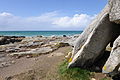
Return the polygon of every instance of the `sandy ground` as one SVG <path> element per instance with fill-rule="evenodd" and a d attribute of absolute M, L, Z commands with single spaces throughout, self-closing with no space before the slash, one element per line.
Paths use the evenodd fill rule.
<path fill-rule="evenodd" d="M 15 60 L 15 64 L 12 65 L 7 67 L 1 68 L 0 69 L 0 80 L 60 80 L 59 77 L 57 70 L 60 63 L 64 61 L 63 60 L 66 58 L 63 56 L 67 55 L 68 52 L 71 51 L 72 48 L 70 47 L 64 47 L 60 48 L 57 50 L 51 53 L 44 55 L 38 56 L 40 57 L 29 58 L 23 57 L 19 59 Z M 100 79 L 105 77 L 105 75 L 101 73 L 95 73 L 94 77 L 96 80 L 100 80 Z"/>
<path fill-rule="evenodd" d="M 40 57 L 31 58 L 27 58 L 25 57 L 15 60 L 15 64 L 12 65 L 4 68 L 0 68 L 0 80 L 57 80 L 57 72 L 56 72 L 57 70 L 56 69 L 60 63 L 61 62 L 64 60 L 64 56 L 71 50 L 71 47 L 62 47 L 64 48 L 59 48 L 59 49 L 49 54 L 38 56 Z"/>

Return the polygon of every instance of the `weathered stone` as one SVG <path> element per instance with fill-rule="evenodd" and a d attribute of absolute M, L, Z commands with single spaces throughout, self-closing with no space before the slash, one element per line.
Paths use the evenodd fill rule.
<path fill-rule="evenodd" d="M 68 37 L 65 35 L 63 35 L 63 37 Z"/>
<path fill-rule="evenodd" d="M 68 60 L 71 58 L 72 52 L 70 52 L 67 54 L 68 55 L 64 57 Z"/>
<path fill-rule="evenodd" d="M 9 53 L 14 52 L 16 52 L 21 49 L 17 48 L 10 48 L 5 51 L 5 52 Z"/>
<path fill-rule="evenodd" d="M 40 35 L 36 37 L 40 37 L 40 38 L 44 36 Z"/>
<path fill-rule="evenodd" d="M 11 60 L 11 64 L 15 64 L 15 63 L 14 59 L 12 62 Z"/>
<path fill-rule="evenodd" d="M 72 52 L 72 58 L 73 58 L 75 54 L 79 51 L 84 44 L 88 38 L 88 37 L 93 30 L 97 27 L 99 27 L 97 25 L 99 24 L 102 19 L 102 15 L 103 17 L 106 13 L 107 15 L 109 11 L 109 7 L 107 4 L 106 6 L 102 11 L 91 23 L 80 35 L 76 41 Z"/>
<path fill-rule="evenodd" d="M 31 49 L 30 51 L 22 52 L 12 53 L 9 55 L 14 56 L 22 56 L 33 55 L 34 56 L 35 55 L 46 54 L 53 51 L 54 50 L 50 47 L 43 47 L 41 48 Z"/>
<path fill-rule="evenodd" d="M 68 37 L 70 38 L 65 41 L 62 42 L 68 43 L 70 46 L 74 47 L 74 45 L 76 41 L 76 40 L 79 36 L 80 35 L 75 35 L 70 37 Z"/>
<path fill-rule="evenodd" d="M 0 53 L 3 52 L 5 52 L 5 49 L 0 48 Z"/>
<path fill-rule="evenodd" d="M 106 46 L 115 38 L 113 37 L 117 35 L 113 32 L 118 28 L 119 28 L 119 25 L 116 24 L 109 21 L 109 15 L 108 11 L 107 11 L 103 13 L 97 21 L 98 22 L 95 22 L 93 26 L 94 26 L 94 29 L 93 30 L 89 35 L 85 43 L 86 44 L 83 44 L 82 48 L 79 50 L 73 58 L 72 62 L 69 63 L 69 67 L 72 68 L 70 67 L 75 67 L 88 68 L 93 65 L 93 64 L 97 59 L 99 57 L 102 55 L 103 55 L 103 53 L 106 47 Z"/>
<path fill-rule="evenodd" d="M 115 41 L 113 47 L 112 48 L 112 52 L 111 50 L 110 56 L 107 61 L 103 68 L 103 73 L 106 73 L 115 72 L 113 71 L 117 72 L 120 66 L 120 35 Z"/>
<path fill-rule="evenodd" d="M 0 45 L 8 44 L 11 43 L 18 42 L 22 41 L 22 39 L 26 37 L 23 36 L 0 36 Z"/>
<path fill-rule="evenodd" d="M 4 41 L 6 40 L 5 37 L 0 37 L 0 45 L 6 43 Z"/>
<path fill-rule="evenodd" d="M 19 47 L 22 48 L 36 48 L 44 44 L 43 42 L 27 42 L 23 44 L 19 44 Z"/>
<path fill-rule="evenodd" d="M 27 55 L 26 58 L 31 58 L 33 56 Z"/>
<path fill-rule="evenodd" d="M 110 16 L 109 15 L 110 21 L 117 23 L 119 23 L 120 25 L 120 0 L 109 0 L 109 5 L 111 9 L 110 10 L 109 14 Z"/>

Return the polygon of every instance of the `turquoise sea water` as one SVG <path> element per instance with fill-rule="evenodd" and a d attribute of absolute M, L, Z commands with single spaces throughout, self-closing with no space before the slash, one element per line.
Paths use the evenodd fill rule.
<path fill-rule="evenodd" d="M 83 31 L 0 31 L 0 35 L 9 36 L 40 36 L 38 35 L 46 36 L 50 36 L 54 35 L 58 36 L 67 35 L 72 35 L 79 34 Z"/>

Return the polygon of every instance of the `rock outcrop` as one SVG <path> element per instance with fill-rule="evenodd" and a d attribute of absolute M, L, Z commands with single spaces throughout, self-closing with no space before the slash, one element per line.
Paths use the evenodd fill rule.
<path fill-rule="evenodd" d="M 103 68 L 103 73 L 108 73 L 115 72 L 119 71 L 120 63 L 120 35 L 115 41 L 113 46 L 112 49 L 110 56 L 107 61 Z"/>
<path fill-rule="evenodd" d="M 11 43 L 23 41 L 22 40 L 26 37 L 22 36 L 0 36 L 0 45 L 8 44 Z"/>
<path fill-rule="evenodd" d="M 111 32 L 115 29 L 112 27 L 116 26 L 114 27 L 118 26 L 113 23 L 109 21 L 109 16 L 110 15 L 106 14 L 102 16 L 101 15 L 101 20 L 98 20 L 101 22 L 96 23 L 95 27 L 96 25 L 96 28 L 89 34 L 88 38 L 82 48 L 77 52 L 72 61 L 73 62 L 71 62 L 69 67 L 75 67 L 75 66 L 84 68 L 89 67 L 96 61 L 96 58 L 102 55 L 106 47 L 111 40 L 112 40 L 114 33 Z"/>
<path fill-rule="evenodd" d="M 102 16 L 104 16 L 104 15 L 109 13 L 109 8 L 107 4 L 106 6 L 101 12 L 91 23 L 81 34 L 77 39 L 74 46 L 72 53 L 72 59 L 74 56 L 81 48 L 85 43 L 88 38 L 88 37 L 90 34 L 90 32 L 91 34 L 93 30 L 97 27 L 98 27 L 97 24 L 99 24 L 101 20 Z"/>
<path fill-rule="evenodd" d="M 109 4 L 110 10 L 109 14 L 110 16 L 110 21 L 114 22 L 118 24 L 120 24 L 120 0 L 109 0 Z"/>
<path fill-rule="evenodd" d="M 23 52 L 11 53 L 10 55 L 14 57 L 15 56 L 19 56 L 20 57 L 28 55 L 33 56 L 37 56 L 42 54 L 46 54 L 52 52 L 54 50 L 50 47 L 45 47 L 41 48 L 32 49 L 29 51 Z"/>
<path fill-rule="evenodd" d="M 14 63 L 13 59 L 14 60 L 24 57 L 29 58 L 37 57 L 41 55 L 45 55 L 57 50 L 58 49 L 62 47 L 66 47 L 71 45 L 72 43 L 73 45 L 73 41 L 78 37 L 77 34 L 74 38 L 74 36 L 61 36 L 47 37 L 41 36 L 27 37 L 23 38 L 25 37 L 9 36 L 1 36 L 0 39 L 1 43 L 0 48 L 0 68 L 2 68 L 10 66 Z M 61 53 L 57 53 L 59 54 L 51 54 L 52 57 L 52 55 L 59 56 L 64 55 Z M 12 40 L 14 39 L 14 40 L 12 43 L 11 40 Z"/>
<path fill-rule="evenodd" d="M 83 68 L 87 68 L 87 69 L 93 66 L 98 60 L 102 59 L 104 58 L 102 58 L 105 53 L 104 53 L 106 48 L 109 43 L 112 48 L 112 52 L 111 50 L 110 56 L 107 61 L 103 68 L 103 72 L 106 73 L 114 72 L 114 70 L 119 69 L 120 65 L 120 61 L 119 49 L 120 37 L 118 37 L 120 34 L 120 4 L 120 0 L 109 0 L 109 2 L 103 10 L 92 22 L 89 26 L 90 27 L 86 28 L 76 41 L 76 43 L 74 47 L 72 52 L 71 61 L 68 66 L 69 68 L 78 67 Z M 118 72 L 120 71 L 118 70 L 117 70 Z M 114 41 L 114 46 L 113 44 Z"/>

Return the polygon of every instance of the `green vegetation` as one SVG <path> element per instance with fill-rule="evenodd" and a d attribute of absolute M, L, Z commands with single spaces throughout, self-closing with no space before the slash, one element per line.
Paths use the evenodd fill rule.
<path fill-rule="evenodd" d="M 58 42 L 55 46 L 58 48 L 68 46 L 70 45 L 68 43 Z"/>
<path fill-rule="evenodd" d="M 101 78 L 103 79 L 99 79 L 102 80 L 112 80 L 109 78 Z"/>
<path fill-rule="evenodd" d="M 60 80 L 90 80 L 90 77 L 92 73 L 89 71 L 80 69 L 80 68 L 67 69 L 68 62 L 66 61 L 65 61 L 59 66 L 59 70 Z"/>

